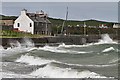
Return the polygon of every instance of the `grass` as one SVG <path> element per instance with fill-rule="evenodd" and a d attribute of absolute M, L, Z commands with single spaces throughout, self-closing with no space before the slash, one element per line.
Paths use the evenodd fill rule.
<path fill-rule="evenodd" d="M 0 33 L 0 38 L 21 38 L 25 37 L 32 38 L 38 38 L 42 37 L 40 38 L 44 37 L 48 37 L 48 35 L 43 35 L 37 34 L 33 34 L 21 32 L 12 31 L 8 30 L 1 30 Z"/>

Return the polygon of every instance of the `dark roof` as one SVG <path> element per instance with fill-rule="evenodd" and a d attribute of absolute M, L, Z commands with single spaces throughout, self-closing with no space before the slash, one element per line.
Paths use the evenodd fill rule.
<path fill-rule="evenodd" d="M 27 16 L 32 20 L 35 22 L 40 22 L 47 23 L 45 22 L 50 23 L 51 23 L 46 17 L 43 13 L 41 16 L 41 14 L 29 13 L 27 13 Z"/>

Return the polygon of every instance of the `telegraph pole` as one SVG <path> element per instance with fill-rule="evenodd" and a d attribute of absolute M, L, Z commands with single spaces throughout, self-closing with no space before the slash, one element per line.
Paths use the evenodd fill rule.
<path fill-rule="evenodd" d="M 47 36 L 47 30 L 48 32 L 47 25 L 47 20 L 46 22 L 46 28 L 45 33 Z"/>
<path fill-rule="evenodd" d="M 84 36 L 86 36 L 86 23 L 84 21 Z"/>
<path fill-rule="evenodd" d="M 66 19 L 64 21 L 62 25 L 61 34 L 63 34 L 64 29 L 65 21 L 67 21 L 68 15 L 68 6 L 67 8 Z"/>

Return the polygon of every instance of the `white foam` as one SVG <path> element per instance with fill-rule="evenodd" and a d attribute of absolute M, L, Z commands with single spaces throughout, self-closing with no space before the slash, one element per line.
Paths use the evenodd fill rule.
<path fill-rule="evenodd" d="M 110 47 L 105 49 L 101 52 L 107 52 L 115 50 L 113 47 Z"/>
<path fill-rule="evenodd" d="M 21 47 L 21 44 L 17 41 L 13 41 L 15 42 L 11 42 L 9 43 L 12 48 L 17 47 Z"/>
<path fill-rule="evenodd" d="M 30 47 L 34 47 L 34 44 L 32 40 L 28 38 L 23 38 L 24 43 L 23 41 L 22 45 L 25 46 Z"/>
<path fill-rule="evenodd" d="M 5 49 L 1 46 L 0 45 L 0 50 L 2 54 L 3 55 L 0 55 L 1 56 L 7 56 L 20 53 L 32 51 L 30 50 L 38 49 L 34 47 L 34 43 L 29 39 L 25 38 L 23 40 L 23 43 L 17 42 L 19 41 L 10 42 L 10 46 L 12 47 L 7 47 L 9 48 Z"/>
<path fill-rule="evenodd" d="M 1 44 L 0 46 L 0 51 L 5 49 L 3 47 Z"/>
<path fill-rule="evenodd" d="M 69 68 L 61 68 L 50 65 L 45 66 L 47 67 L 40 68 L 37 70 L 31 73 L 30 75 L 37 76 L 38 79 L 39 77 L 42 78 L 40 77 L 47 78 L 107 78 L 105 76 L 101 76 L 98 74 L 94 72 L 91 72 L 87 70 L 79 72 L 76 70 Z"/>
<path fill-rule="evenodd" d="M 12 47 L 14 48 L 9 47 L 9 48 L 1 50 L 2 55 L 0 56 L 8 56 L 21 53 L 26 52 L 28 52 L 32 50 L 36 49 L 38 48 L 32 47 Z"/>
<path fill-rule="evenodd" d="M 116 58 L 118 59 L 114 59 L 110 61 L 109 62 L 109 63 L 113 63 L 117 62 L 117 64 L 120 59 Z"/>
<path fill-rule="evenodd" d="M 2 74 L 1 78 L 34 78 L 36 77 L 28 74 L 18 74 L 11 72 L 0 72 L 0 74 Z"/>
<path fill-rule="evenodd" d="M 70 64 L 66 63 L 58 62 L 59 63 L 65 64 L 70 66 L 74 66 L 85 67 L 105 67 L 112 66 L 116 66 L 117 64 L 105 65 L 94 65 L 96 64 L 92 65 L 92 64 L 87 65 L 75 64 Z"/>
<path fill-rule="evenodd" d="M 91 65 L 93 64 L 89 65 L 86 65 L 76 64 L 64 63 L 59 61 L 47 59 L 37 57 L 25 55 L 22 55 L 22 56 L 15 61 L 15 62 L 26 63 L 30 65 L 41 65 L 48 64 L 52 62 L 59 63 L 59 64 L 63 64 L 71 66 L 82 66 L 95 67 L 102 67 L 113 66 L 117 64 L 107 65 Z"/>
<path fill-rule="evenodd" d="M 91 43 L 80 45 L 67 45 L 64 43 L 60 44 L 58 47 L 72 48 L 73 47 L 88 47 L 93 45 L 106 44 L 118 44 L 118 42 L 117 41 L 113 41 L 108 34 L 102 34 L 101 37 L 100 41 L 99 39 L 97 43 Z"/>
<path fill-rule="evenodd" d="M 40 46 L 38 50 L 51 51 L 49 52 L 60 53 L 65 53 L 74 54 L 78 54 L 91 53 L 91 51 L 89 52 L 81 51 L 77 51 L 65 49 L 62 48 L 49 46 L 47 45 L 48 46 L 41 47 Z"/>
<path fill-rule="evenodd" d="M 0 45 L 0 57 L 2 57 L 2 53 L 4 49 L 3 46 Z M 1 58 L 0 58 L 1 59 Z"/>
<path fill-rule="evenodd" d="M 114 41 L 110 38 L 108 34 L 105 34 L 101 35 L 102 40 L 101 38 L 98 43 L 95 44 L 118 44 L 118 43 Z"/>
<path fill-rule="evenodd" d="M 71 45 L 67 45 L 64 43 L 61 44 L 57 47 L 63 47 L 67 48 L 78 47 L 88 47 L 95 44 L 92 43 L 80 45 L 73 45 L 75 44 Z"/>
<path fill-rule="evenodd" d="M 36 57 L 32 56 L 24 55 L 23 54 L 20 58 L 15 61 L 15 62 L 28 63 L 30 65 L 40 65 L 47 64 L 51 62 L 54 62 L 54 60 L 48 60 Z"/>

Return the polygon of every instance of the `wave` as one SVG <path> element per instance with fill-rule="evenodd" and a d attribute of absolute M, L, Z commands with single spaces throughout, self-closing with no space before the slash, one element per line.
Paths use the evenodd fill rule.
<path fill-rule="evenodd" d="M 10 43 L 9 42 L 10 45 L 11 46 L 6 49 L 3 48 L 3 46 L 0 46 L 0 50 L 1 52 L 0 56 L 7 56 L 20 53 L 32 51 L 33 50 L 38 48 L 34 47 L 34 44 L 31 39 L 25 38 L 23 38 L 23 42 L 21 43 L 15 40 L 13 41 L 9 41 Z"/>
<path fill-rule="evenodd" d="M 75 64 L 65 63 L 58 61 L 50 59 L 52 60 L 48 59 L 46 59 L 32 56 L 30 56 L 26 54 L 27 55 L 22 55 L 21 57 L 16 60 L 15 61 L 15 62 L 26 63 L 30 65 L 41 65 L 50 64 L 54 63 L 52 64 L 56 63 L 62 65 L 72 66 L 81 67 L 103 67 L 114 66 L 117 64 L 107 65 L 91 65 L 93 64 L 89 65 Z"/>
<path fill-rule="evenodd" d="M 1 78 L 34 78 L 36 77 L 28 74 L 18 74 L 8 71 L 10 72 L 6 71 L 8 72 L 2 72 L 4 71 L 0 72 L 1 75 L 2 73 Z"/>
<path fill-rule="evenodd" d="M 88 52 L 82 51 L 77 51 L 65 49 L 57 47 L 49 46 L 47 45 L 43 47 L 39 47 L 38 50 L 51 51 L 49 52 L 59 53 L 63 53 L 76 54 L 81 54 L 88 53 L 92 53 L 92 51 Z"/>
<path fill-rule="evenodd" d="M 61 44 L 57 47 L 63 47 L 67 48 L 78 47 L 88 47 L 92 45 L 94 44 L 92 43 L 80 45 L 73 45 L 75 44 L 71 45 L 67 45 L 64 43 Z"/>
<path fill-rule="evenodd" d="M 106 44 L 118 44 L 118 42 L 114 41 L 110 38 L 108 34 L 103 34 L 102 36 L 101 34 L 101 39 L 97 40 L 99 41 L 95 43 L 89 43 L 81 45 L 67 45 L 64 43 L 61 44 L 57 47 L 63 47 L 67 48 L 76 47 L 88 47 L 93 45 Z"/>
<path fill-rule="evenodd" d="M 0 51 L 5 49 L 3 47 L 1 44 L 0 46 Z"/>
<path fill-rule="evenodd" d="M 25 55 L 22 55 L 22 56 L 15 61 L 15 62 L 26 63 L 30 65 L 42 65 L 47 64 L 51 62 L 57 62 L 53 60 L 48 60 L 37 57 Z"/>
<path fill-rule="evenodd" d="M 1 52 L 1 56 L 8 56 L 21 53 L 26 52 L 28 52 L 36 49 L 38 48 L 32 47 L 14 47 L 12 48 L 10 47 L 6 49 L 2 49 Z"/>
<path fill-rule="evenodd" d="M 116 59 L 112 59 L 114 60 L 109 61 L 109 63 L 118 63 L 118 62 L 120 59 L 118 58 Z"/>
<path fill-rule="evenodd" d="M 61 68 L 53 66 L 49 64 L 48 65 L 42 68 L 40 68 L 37 70 L 32 72 L 30 75 L 37 76 L 35 77 L 42 78 L 40 77 L 45 78 L 107 78 L 105 76 L 101 76 L 98 74 L 94 72 L 88 71 L 90 70 L 86 70 L 80 71 L 80 72 L 74 69 L 68 68 Z"/>
<path fill-rule="evenodd" d="M 116 50 L 112 47 L 110 47 L 105 49 L 101 52 L 107 52 Z"/>

